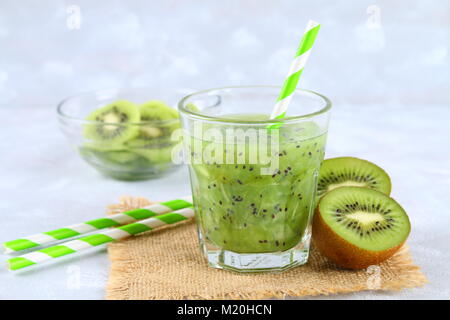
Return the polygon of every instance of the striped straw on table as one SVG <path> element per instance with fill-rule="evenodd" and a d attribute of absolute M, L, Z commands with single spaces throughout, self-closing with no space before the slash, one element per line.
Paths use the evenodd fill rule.
<path fill-rule="evenodd" d="M 192 207 L 188 207 L 169 213 L 142 220 L 137 222 L 100 232 L 96 234 L 86 236 L 58 245 L 31 252 L 17 257 L 11 258 L 7 261 L 9 269 L 13 271 L 28 267 L 33 265 L 40 264 L 49 260 L 86 250 L 97 246 L 118 240 L 163 226 L 176 223 L 194 217 L 194 211 Z"/>
<path fill-rule="evenodd" d="M 101 229 L 127 224 L 143 219 L 149 218 L 157 215 L 192 206 L 192 197 L 188 196 L 177 199 L 150 205 L 143 208 L 133 210 L 108 216 L 109 217 L 100 218 L 46 232 L 41 233 L 9 241 L 3 243 L 3 248 L 5 253 L 11 253 L 33 248 L 56 241 L 70 238 Z"/>
<path fill-rule="evenodd" d="M 296 88 L 306 63 L 319 30 L 321 26 L 317 22 L 310 20 L 307 25 L 294 59 L 291 64 L 290 69 L 284 83 L 276 104 L 271 115 L 270 119 L 280 119 L 285 117 L 288 106 L 292 98 L 293 93 Z"/>

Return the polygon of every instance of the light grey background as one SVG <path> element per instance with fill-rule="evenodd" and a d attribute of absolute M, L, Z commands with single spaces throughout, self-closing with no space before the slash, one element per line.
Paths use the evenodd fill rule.
<path fill-rule="evenodd" d="M 336 299 L 353 299 L 450 298 L 449 263 L 450 215 L 444 203 L 450 189 L 450 73 L 450 0 L 322 1 L 203 1 L 179 0 L 157 1 L 35 1 L 0 0 L 0 144 L 2 152 L 0 159 L 0 242 L 102 215 L 107 204 L 116 202 L 120 196 L 126 194 L 163 200 L 190 192 L 185 168 L 159 180 L 132 183 L 113 181 L 100 175 L 81 161 L 69 147 L 57 128 L 54 108 L 57 102 L 69 95 L 109 87 L 147 86 L 194 90 L 227 85 L 250 84 L 281 84 L 308 18 L 320 21 L 322 27 L 300 85 L 323 93 L 332 99 L 334 106 L 326 157 L 350 155 L 374 161 L 390 173 L 393 183 L 393 195 L 410 214 L 413 227 L 409 242 L 415 260 L 431 281 L 426 287 L 391 293 L 366 292 L 328 297 Z M 104 249 L 84 256 L 73 257 L 37 270 L 15 275 L 0 268 L 0 298 L 99 299 L 103 297 L 108 264 Z"/>

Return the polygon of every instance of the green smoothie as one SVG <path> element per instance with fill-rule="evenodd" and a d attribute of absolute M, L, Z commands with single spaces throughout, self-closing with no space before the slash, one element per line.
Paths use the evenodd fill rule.
<path fill-rule="evenodd" d="M 269 154 L 278 160 L 278 166 L 269 174 L 263 174 L 260 168 L 268 168 L 267 164 L 255 163 L 247 156 L 243 163 L 227 163 L 225 155 L 233 149 L 236 153 L 237 145 L 223 144 L 224 154 L 224 161 L 220 162 L 203 161 L 199 163 L 193 162 L 190 168 L 191 182 L 200 236 L 207 245 L 239 253 L 260 253 L 284 251 L 297 245 L 305 234 L 314 206 L 317 174 L 324 155 L 324 149 L 326 137 L 313 122 L 305 122 L 292 125 L 285 124 L 278 129 L 278 150 Z M 249 120 L 260 120 L 268 116 L 240 115 L 227 117 Z M 244 150 L 248 152 L 252 148 L 258 149 L 261 144 L 251 145 L 252 142 L 240 141 L 245 144 Z M 202 151 L 213 143 L 219 142 L 201 141 Z M 192 157 L 199 155 L 192 152 Z M 234 157 L 235 161 L 239 154 Z"/>

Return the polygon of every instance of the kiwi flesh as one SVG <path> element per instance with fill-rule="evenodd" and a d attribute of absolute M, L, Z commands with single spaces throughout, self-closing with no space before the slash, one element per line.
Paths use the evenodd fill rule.
<path fill-rule="evenodd" d="M 85 119 L 91 121 L 84 126 L 84 137 L 89 140 L 89 145 L 93 148 L 101 150 L 116 150 L 120 149 L 124 142 L 134 138 L 139 134 L 139 127 L 136 125 L 130 125 L 130 123 L 136 123 L 140 121 L 140 116 L 138 108 L 131 102 L 124 100 L 119 100 L 92 112 L 92 113 Z"/>
<path fill-rule="evenodd" d="M 167 145 L 162 145 L 157 148 L 138 148 L 134 150 L 135 153 L 140 155 L 144 157 L 151 163 L 157 164 L 160 163 L 166 163 L 171 162 L 172 158 L 172 153 L 173 145 L 169 144 Z"/>
<path fill-rule="evenodd" d="M 109 161 L 114 162 L 112 163 L 123 164 L 130 163 L 134 161 L 138 158 L 138 155 L 134 153 L 127 151 L 108 151 L 103 153 L 103 156 Z"/>
<path fill-rule="evenodd" d="M 152 100 L 139 106 L 139 108 L 142 124 L 141 122 L 139 134 L 136 138 L 131 140 L 126 143 L 126 147 L 136 153 L 146 158 L 150 163 L 157 164 L 169 163 L 171 160 L 171 153 L 174 143 L 170 139 L 173 132 L 180 127 L 178 112 L 167 105 L 163 102 L 158 100 Z"/>
<path fill-rule="evenodd" d="M 321 253 L 340 267 L 351 269 L 362 269 L 374 264 L 379 264 L 393 255 L 405 242 L 410 232 L 410 221 L 404 209 L 393 199 L 381 192 L 367 188 L 355 187 L 341 187 L 327 193 L 320 201 L 316 209 L 313 224 L 313 239 L 314 243 Z"/>
<path fill-rule="evenodd" d="M 136 139 L 133 139 L 126 144 L 130 147 L 145 147 L 165 143 L 170 140 L 172 132 L 179 127 L 178 115 L 177 111 L 173 109 L 160 100 L 152 100 L 139 106 L 140 117 L 141 123 L 139 127 L 139 134 Z"/>
<path fill-rule="evenodd" d="M 380 167 L 368 161 L 351 157 L 339 157 L 324 160 L 321 167 L 318 180 L 317 195 L 320 198 L 326 193 L 334 189 L 347 186 L 364 187 L 376 190 L 389 195 L 391 190 L 391 180 L 387 173 Z"/>

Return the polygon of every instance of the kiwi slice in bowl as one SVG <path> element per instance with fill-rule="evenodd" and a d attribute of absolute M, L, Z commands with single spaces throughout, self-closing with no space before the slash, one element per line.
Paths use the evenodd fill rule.
<path fill-rule="evenodd" d="M 171 152 L 175 143 L 170 140 L 172 132 L 180 126 L 177 111 L 171 108 L 161 101 L 153 100 L 138 106 L 126 100 L 118 100 L 92 112 L 86 119 L 87 123 L 82 126 L 84 140 L 82 145 L 78 146 L 79 153 L 84 160 L 101 172 L 111 177 L 122 180 L 141 180 L 159 176 L 164 172 L 175 166 L 171 161 Z"/>
<path fill-rule="evenodd" d="M 140 118 L 142 123 L 139 126 L 139 135 L 134 139 L 127 142 L 127 146 L 131 148 L 135 148 L 147 147 L 164 143 L 170 140 L 171 135 L 174 130 L 180 127 L 177 111 L 173 109 L 160 100 L 152 100 L 139 106 Z"/>
<path fill-rule="evenodd" d="M 382 168 L 368 161 L 352 157 L 340 157 L 323 160 L 318 180 L 317 195 L 320 198 L 328 192 L 340 187 L 350 186 L 359 187 L 363 187 L 373 189 L 389 195 L 391 190 L 391 181 L 389 176 Z"/>
<path fill-rule="evenodd" d="M 144 157 L 153 164 L 161 164 L 168 163 L 172 161 L 172 152 L 173 146 L 171 145 L 162 145 L 157 148 L 151 148 L 145 149 L 147 148 L 136 149 L 136 153 Z"/>
<path fill-rule="evenodd" d="M 84 126 L 83 136 L 89 141 L 88 143 L 89 147 L 100 150 L 121 150 L 123 143 L 135 137 L 139 134 L 139 129 L 137 125 L 129 125 L 132 123 L 136 123 L 140 121 L 140 116 L 138 108 L 131 102 L 124 100 L 119 100 L 92 112 L 86 119 L 90 122 Z"/>
<path fill-rule="evenodd" d="M 173 131 L 180 127 L 178 112 L 167 105 L 163 102 L 158 100 L 152 100 L 139 106 L 141 121 L 139 134 L 136 138 L 131 140 L 126 143 L 128 149 L 144 157 L 153 164 L 162 164 L 171 162 L 171 153 L 174 143 L 170 139 Z"/>
<path fill-rule="evenodd" d="M 139 157 L 137 154 L 127 151 L 106 151 L 108 152 L 103 152 L 104 159 L 110 162 L 118 164 L 127 164 L 132 163 Z"/>
<path fill-rule="evenodd" d="M 352 269 L 362 269 L 374 264 L 381 263 L 393 255 L 405 242 L 410 232 L 410 221 L 404 209 L 393 199 L 381 192 L 367 188 L 353 187 L 341 187 L 327 193 L 320 201 L 315 212 L 312 231 L 314 243 L 321 253 L 340 267 Z"/>

